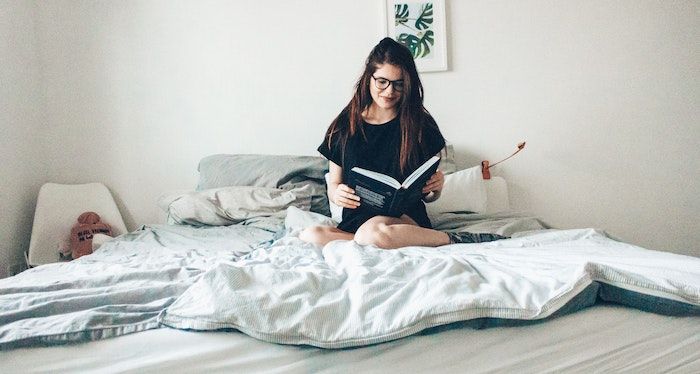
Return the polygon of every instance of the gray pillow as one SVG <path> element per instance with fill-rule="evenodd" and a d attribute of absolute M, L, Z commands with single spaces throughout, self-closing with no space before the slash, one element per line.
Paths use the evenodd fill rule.
<path fill-rule="evenodd" d="M 441 160 L 439 166 L 439 168 L 445 175 L 453 173 L 457 171 L 457 169 L 454 154 L 454 149 L 452 144 L 446 141 L 445 147 L 441 150 L 440 154 Z"/>
<path fill-rule="evenodd" d="M 313 156 L 265 155 L 243 154 L 219 154 L 206 157 L 201 160 L 198 167 L 200 176 L 197 190 L 201 190 L 231 186 L 253 186 L 285 189 L 289 190 L 308 185 L 311 192 L 311 211 L 330 216 L 324 176 L 328 169 L 328 162 L 325 158 Z"/>
<path fill-rule="evenodd" d="M 202 190 L 178 195 L 163 195 L 158 203 L 168 214 L 168 222 L 172 224 L 183 224 L 197 226 L 221 226 L 241 223 L 252 218 L 269 217 L 275 217 L 284 218 L 287 207 L 294 206 L 302 210 L 309 210 L 311 199 L 309 186 L 287 190 L 274 188 L 247 186 L 232 186 L 227 187 Z"/>

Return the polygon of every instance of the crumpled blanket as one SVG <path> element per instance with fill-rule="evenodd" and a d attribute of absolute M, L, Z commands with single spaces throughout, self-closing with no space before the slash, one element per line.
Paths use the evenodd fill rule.
<path fill-rule="evenodd" d="M 502 214 L 495 216 L 479 215 L 444 221 L 450 229 L 499 232 L 515 238 L 491 243 L 450 245 L 438 248 L 413 247 L 392 251 L 360 246 L 351 241 L 335 241 L 320 249 L 296 238 L 301 229 L 313 224 L 332 224 L 329 218 L 291 207 L 284 220 L 260 219 L 226 227 L 150 226 L 107 242 L 93 254 L 71 262 L 37 267 L 12 278 L 0 279 L 0 349 L 101 339 L 164 326 L 205 330 L 233 327 L 259 339 L 285 344 L 310 344 L 331 349 L 377 343 L 413 334 L 427 328 L 465 320 L 469 326 L 484 327 L 512 321 L 535 321 L 580 309 L 601 298 L 641 309 L 669 314 L 698 315 L 700 300 L 700 259 L 648 250 L 615 241 L 596 230 L 546 230 L 532 217 Z"/>
<path fill-rule="evenodd" d="M 327 348 L 340 348 L 374 344 L 407 336 L 431 327 L 455 322 L 488 318 L 500 320 L 537 320 L 549 317 L 593 287 L 600 298 L 651 311 L 688 315 L 700 315 L 700 258 L 648 250 L 608 238 L 603 232 L 591 229 L 530 231 L 510 239 L 487 243 L 450 245 L 437 248 L 413 247 L 391 250 L 360 246 L 352 241 L 334 241 L 322 248 L 303 243 L 293 235 L 310 220 L 297 212 L 287 216 L 288 235 L 238 261 L 221 263 L 206 273 L 174 302 L 161 316 L 161 322 L 170 327 L 200 330 L 234 328 L 261 340 L 286 344 L 304 344 Z M 307 220 L 305 224 L 295 224 L 294 219 Z"/>
<path fill-rule="evenodd" d="M 274 238 L 274 232 L 282 229 L 283 221 L 278 219 L 277 225 L 270 221 L 260 220 L 245 226 L 216 227 L 201 229 L 184 226 L 148 226 L 105 243 L 94 253 L 70 262 L 43 265 L 23 272 L 16 276 L 0 280 L 0 349 L 40 344 L 56 344 L 100 339 L 160 327 L 158 315 L 206 272 L 222 261 L 230 261 L 247 254 L 261 244 L 268 243 Z"/>

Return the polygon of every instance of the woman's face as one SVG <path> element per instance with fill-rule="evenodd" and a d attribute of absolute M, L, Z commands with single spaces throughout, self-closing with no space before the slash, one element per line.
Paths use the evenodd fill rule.
<path fill-rule="evenodd" d="M 395 108 L 401 99 L 402 92 L 397 90 L 396 87 L 403 88 L 403 79 L 401 67 L 389 64 L 380 64 L 370 79 L 370 92 L 374 102 L 378 106 L 383 109 L 390 110 Z M 386 86 L 384 89 L 378 88 Z"/>

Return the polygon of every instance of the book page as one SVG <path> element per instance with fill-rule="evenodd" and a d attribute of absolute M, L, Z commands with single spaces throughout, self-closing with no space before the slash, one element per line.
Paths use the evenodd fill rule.
<path fill-rule="evenodd" d="M 434 164 L 441 159 L 437 156 L 433 156 L 411 174 L 407 178 L 401 186 L 407 189 L 413 182 L 421 177 L 424 172 L 431 168 Z"/>
<path fill-rule="evenodd" d="M 388 185 L 397 189 L 401 188 L 401 184 L 396 180 L 384 174 L 364 169 L 357 167 L 353 167 L 351 170 L 359 174 L 364 175 L 368 177 Z"/>

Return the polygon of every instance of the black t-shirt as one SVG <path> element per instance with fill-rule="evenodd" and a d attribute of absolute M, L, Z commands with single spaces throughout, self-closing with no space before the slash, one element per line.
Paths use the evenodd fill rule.
<path fill-rule="evenodd" d="M 353 136 L 348 139 L 345 149 L 344 156 L 339 134 L 335 134 L 329 149 L 327 136 L 318 148 L 319 152 L 329 160 L 342 167 L 343 171 L 342 179 L 347 182 L 349 171 L 356 166 L 388 175 L 401 182 L 416 168 L 433 156 L 439 153 L 445 145 L 445 141 L 437 126 L 424 126 L 422 133 L 421 150 L 419 159 L 414 167 L 408 169 L 405 173 L 401 173 L 399 165 L 401 134 L 399 116 L 384 124 L 374 125 L 361 121 L 366 136 L 366 140 L 359 131 Z M 337 228 L 349 232 L 355 232 L 359 226 L 374 215 L 363 210 L 351 209 L 343 209 L 343 219 Z M 408 210 L 406 214 L 423 227 L 432 227 L 425 211 L 425 206 L 421 200 L 418 205 Z M 347 128 L 348 117 L 344 116 L 340 118 L 342 127 Z"/>

